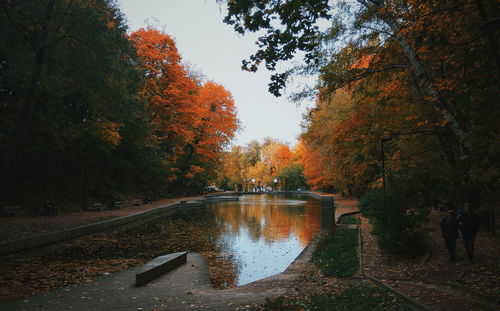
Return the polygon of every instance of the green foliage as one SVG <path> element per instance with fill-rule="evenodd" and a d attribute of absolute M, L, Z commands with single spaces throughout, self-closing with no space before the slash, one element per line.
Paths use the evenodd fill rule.
<path fill-rule="evenodd" d="M 415 208 L 414 201 L 408 193 L 407 189 L 400 187 L 384 191 L 380 189 L 373 190 L 367 193 L 360 201 L 360 207 L 363 215 L 367 217 L 373 225 L 373 232 L 378 238 L 378 243 L 382 250 L 391 255 L 397 257 L 415 257 L 424 253 L 427 250 L 428 230 L 424 227 L 427 220 L 428 210 L 421 208 Z"/>
<path fill-rule="evenodd" d="M 244 60 L 242 68 L 249 71 L 256 71 L 262 60 L 268 70 L 275 70 L 276 66 L 279 61 L 292 59 L 298 49 L 306 52 L 304 58 L 307 64 L 315 61 L 314 49 L 317 43 L 318 29 L 316 25 L 317 20 L 329 17 L 329 5 L 327 0 L 308 1 L 298 0 L 286 1 L 288 2 L 262 1 L 260 3 L 248 1 L 227 1 L 228 9 L 228 14 L 223 21 L 234 27 L 235 31 L 243 33 L 248 30 L 254 32 L 263 29 L 267 33 L 259 38 L 259 50 L 250 57 L 250 61 Z M 288 76 L 286 72 L 272 75 L 269 85 L 269 91 L 276 96 L 280 96 Z M 270 18 L 277 19 L 284 27 L 275 28 Z"/>
<path fill-rule="evenodd" d="M 306 166 L 306 174 L 314 189 L 324 188 L 328 182 L 341 190 L 358 195 L 364 193 L 372 184 L 379 184 L 380 140 L 390 137 L 394 138 L 387 146 L 385 153 L 387 175 L 397 173 L 406 177 L 428 202 L 437 196 L 470 201 L 466 193 L 470 187 L 478 189 L 477 201 L 497 198 L 500 187 L 500 111 L 498 103 L 500 92 L 498 85 L 500 69 L 500 55 L 498 51 L 498 29 L 494 19 L 500 15 L 500 8 L 495 1 L 458 2 L 451 0 L 419 1 L 409 6 L 408 1 L 311 1 L 305 0 L 275 1 L 271 0 L 253 1 L 236 0 L 228 2 L 228 12 L 224 21 L 240 33 L 262 31 L 256 45 L 256 52 L 243 62 L 243 68 L 252 71 L 263 65 L 272 70 L 277 69 L 276 63 L 293 58 L 300 51 L 304 64 L 271 77 L 270 92 L 279 95 L 291 76 L 297 74 L 320 74 L 316 90 L 318 103 L 304 118 L 313 121 L 318 129 L 306 129 L 310 137 L 303 140 L 313 154 Z M 347 115 L 335 108 L 329 116 L 325 112 L 341 103 L 333 97 L 339 89 L 349 92 L 353 104 Z M 326 30 L 320 19 L 326 19 L 331 27 Z M 318 116 L 325 115 L 327 123 L 318 123 Z M 323 174 L 329 171 L 337 174 Z"/>
<path fill-rule="evenodd" d="M 352 216 L 345 216 L 340 218 L 340 224 L 352 224 L 359 225 L 359 218 Z"/>
<path fill-rule="evenodd" d="M 286 190 L 296 190 L 300 188 L 305 188 L 307 183 L 304 174 L 304 168 L 303 164 L 299 163 L 291 163 L 281 171 L 279 178 L 283 181 L 283 185 Z"/>
<path fill-rule="evenodd" d="M 198 137 L 199 145 L 192 148 L 191 153 L 185 151 L 186 139 L 178 139 L 176 134 L 188 132 L 178 126 L 167 127 L 162 137 L 174 137 L 179 144 L 173 145 L 171 141 L 161 141 L 155 121 L 159 119 L 175 119 L 179 115 L 189 115 L 180 125 L 200 128 L 192 111 L 187 112 L 177 104 L 165 105 L 173 108 L 165 115 L 159 116 L 148 110 L 147 98 L 141 89 L 148 71 L 141 65 L 137 48 L 131 43 L 123 17 L 113 0 L 86 1 L 82 0 L 19 0 L 3 2 L 0 8 L 0 23 L 2 31 L 0 38 L 0 151 L 0 205 L 15 203 L 25 205 L 38 204 L 48 199 L 62 203 L 79 201 L 81 207 L 86 207 L 94 201 L 112 200 L 121 194 L 160 195 L 173 190 L 201 190 L 216 173 L 208 169 L 217 167 L 212 160 L 198 159 L 190 161 L 190 154 L 201 146 L 207 149 L 207 144 Z M 168 74 L 168 78 L 175 83 L 192 86 L 189 90 L 181 89 L 174 94 L 194 96 L 197 91 L 196 84 L 187 75 L 175 76 Z M 234 134 L 217 127 L 216 133 L 206 132 L 205 136 L 216 137 L 210 144 L 221 148 Z M 226 114 L 217 113 L 218 121 L 235 120 L 235 114 L 228 118 L 229 109 L 225 109 Z M 208 171 L 192 178 L 184 178 L 192 168 L 195 172 Z M 188 99 L 185 103 L 199 110 L 199 105 Z M 184 160 L 170 155 L 188 154 Z M 164 58 L 157 63 L 168 63 Z"/>
<path fill-rule="evenodd" d="M 313 261 L 318 268 L 322 271 L 324 275 L 339 278 L 352 276 L 357 272 L 359 264 L 358 257 L 358 230 L 345 229 L 347 230 L 337 230 L 324 235 L 319 242 L 317 247 L 313 254 Z"/>
<path fill-rule="evenodd" d="M 377 287 L 369 285 L 362 285 L 348 288 L 337 294 L 314 295 L 306 297 L 302 299 L 295 299 L 282 296 L 272 299 L 267 298 L 263 308 L 266 311 L 274 311 L 315 310 L 324 310 L 332 311 L 337 310 L 341 311 L 346 310 L 360 311 L 369 310 L 377 311 L 386 310 L 410 310 L 403 302 L 390 293 Z"/>
<path fill-rule="evenodd" d="M 109 1 L 78 1 L 56 0 L 32 1 L 21 0 L 4 3 L 0 12 L 0 22 L 3 34 L 0 39 L 0 71 L 2 112 L 0 116 L 0 169 L 3 177 L 0 181 L 1 198 L 8 201 L 28 199 L 41 201 L 54 196 L 63 189 L 68 192 L 82 193 L 84 205 L 86 195 L 99 197 L 104 193 L 117 190 L 119 184 L 126 188 L 131 186 L 125 181 L 132 181 L 132 177 L 145 172 L 139 172 L 138 157 L 142 155 L 149 159 L 154 151 L 149 148 L 148 128 L 144 124 L 142 103 L 136 100 L 136 94 L 141 78 L 135 67 L 135 52 L 126 35 L 126 27 L 118 9 Z"/>
<path fill-rule="evenodd" d="M 232 191 L 234 190 L 236 185 L 226 176 L 223 176 L 219 184 L 219 187 L 217 188 L 225 190 Z"/>

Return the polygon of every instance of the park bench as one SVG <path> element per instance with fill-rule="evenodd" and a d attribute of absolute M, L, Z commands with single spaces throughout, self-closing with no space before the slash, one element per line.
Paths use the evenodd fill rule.
<path fill-rule="evenodd" d="M 26 211 L 20 206 L 16 205 L 18 206 L 3 206 L 1 210 L 1 215 L 5 217 L 16 217 L 24 215 Z"/>
<path fill-rule="evenodd" d="M 136 206 L 141 206 L 142 204 L 141 200 L 137 199 L 133 201 L 133 205 Z"/>
<path fill-rule="evenodd" d="M 94 203 L 91 208 L 90 210 L 93 211 L 102 211 L 104 210 L 104 206 L 103 203 L 97 202 L 99 203 Z"/>
<path fill-rule="evenodd" d="M 53 202 L 49 201 L 46 201 L 43 206 L 44 211 L 46 215 L 50 216 L 54 216 L 58 215 L 58 210 L 56 206 Z"/>
<path fill-rule="evenodd" d="M 112 206 L 112 209 L 119 209 L 123 207 L 123 202 L 121 201 L 115 201 Z"/>

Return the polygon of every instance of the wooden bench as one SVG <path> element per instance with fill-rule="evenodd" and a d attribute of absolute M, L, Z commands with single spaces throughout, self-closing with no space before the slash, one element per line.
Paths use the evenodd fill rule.
<path fill-rule="evenodd" d="M 121 201 L 115 201 L 113 204 L 112 209 L 119 209 L 123 207 L 123 202 Z"/>
<path fill-rule="evenodd" d="M 91 208 L 88 209 L 91 211 L 103 211 L 105 209 L 103 203 L 97 202 L 99 203 L 94 203 Z"/>
<path fill-rule="evenodd" d="M 16 217 L 20 216 L 25 215 L 26 212 L 21 206 L 17 205 L 15 206 L 3 206 L 1 210 L 1 215 L 5 217 Z"/>
<path fill-rule="evenodd" d="M 44 211 L 46 215 L 50 216 L 54 216 L 58 215 L 58 210 L 56 206 L 53 202 L 49 201 L 47 201 L 43 206 Z"/>
<path fill-rule="evenodd" d="M 136 206 L 141 206 L 142 205 L 142 201 L 138 199 L 137 199 L 133 201 L 133 205 Z"/>

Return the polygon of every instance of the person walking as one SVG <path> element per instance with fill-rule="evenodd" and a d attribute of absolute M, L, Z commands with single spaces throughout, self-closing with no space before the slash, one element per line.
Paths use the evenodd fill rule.
<path fill-rule="evenodd" d="M 441 220 L 440 225 L 442 236 L 444 240 L 446 249 L 448 250 L 450 261 L 453 262 L 455 261 L 455 253 L 456 241 L 459 237 L 459 233 L 458 231 L 459 227 L 458 223 L 457 216 L 454 210 L 448 210 L 447 215 Z"/>
<path fill-rule="evenodd" d="M 459 215 L 458 219 L 458 223 L 462 236 L 463 243 L 466 250 L 469 261 L 474 261 L 474 251 L 475 239 L 480 227 L 480 220 L 478 215 L 472 208 L 470 204 L 466 204 L 465 207 L 464 212 Z"/>

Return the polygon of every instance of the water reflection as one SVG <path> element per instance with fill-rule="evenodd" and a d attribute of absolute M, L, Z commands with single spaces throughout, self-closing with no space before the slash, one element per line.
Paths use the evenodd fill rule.
<path fill-rule="evenodd" d="M 294 196 L 272 195 L 264 195 L 242 196 L 239 202 L 227 202 L 217 203 L 209 206 L 208 210 L 213 212 L 220 227 L 220 235 L 219 246 L 223 253 L 228 253 L 236 269 L 236 285 L 243 285 L 284 271 L 287 267 L 311 241 L 314 236 L 321 230 L 321 209 L 318 201 L 306 197 Z"/>
<path fill-rule="evenodd" d="M 40 249 L 3 256 L 0 268 L 0 301 L 7 299 L 16 299 L 33 294 L 84 282 L 89 279 L 143 264 L 158 256 L 186 250 L 203 254 L 208 260 L 212 284 L 219 289 L 243 284 L 281 272 L 290 264 L 320 229 L 320 222 L 329 223 L 328 216 L 319 216 L 327 209 L 320 209 L 318 201 L 306 198 L 264 195 L 241 197 L 241 202 L 233 202 L 211 205 L 206 208 L 186 209 L 180 212 L 133 223 L 128 225 L 59 243 L 46 249 L 51 251 L 44 252 Z M 50 271 L 59 271 L 56 279 Z"/>

